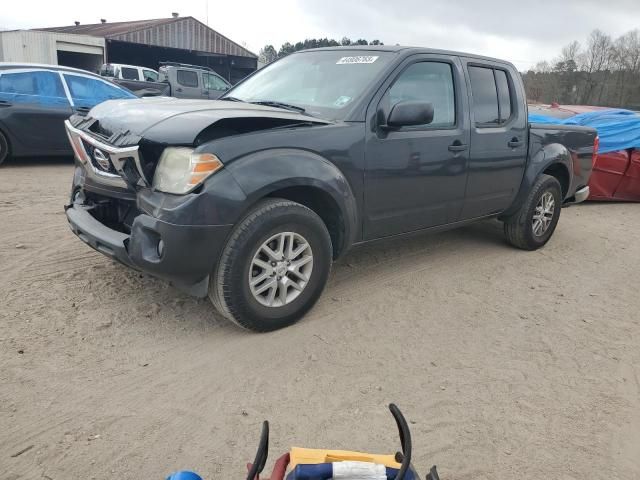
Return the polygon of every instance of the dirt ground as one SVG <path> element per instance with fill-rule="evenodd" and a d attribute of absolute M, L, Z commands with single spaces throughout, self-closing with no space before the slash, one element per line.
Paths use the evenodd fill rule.
<path fill-rule="evenodd" d="M 70 232 L 63 211 L 73 170 L 69 160 L 22 161 L 0 169 L 0 479 L 160 479 L 177 468 L 195 469 L 209 478 L 245 478 L 245 463 L 253 458 L 263 418 L 271 420 L 271 456 L 267 466 L 290 446 L 346 448 L 388 453 L 400 446 L 387 404 L 396 401 L 411 422 L 415 464 L 422 475 L 435 462 L 443 479 L 640 479 L 640 205 L 588 204 L 563 210 L 557 232 L 548 246 L 537 252 L 522 252 L 505 245 L 498 222 L 486 222 L 456 231 L 370 246 L 355 250 L 335 265 L 328 288 L 314 310 L 300 324 L 271 334 L 249 334 L 214 316 L 207 300 L 194 300 L 159 281 L 119 266 L 81 243 Z"/>

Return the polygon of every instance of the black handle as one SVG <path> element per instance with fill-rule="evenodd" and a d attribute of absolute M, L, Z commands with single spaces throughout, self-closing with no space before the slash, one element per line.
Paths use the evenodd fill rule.
<path fill-rule="evenodd" d="M 269 422 L 264 420 L 262 428 L 260 441 L 253 464 L 247 476 L 247 480 L 256 480 L 256 477 L 261 473 L 265 466 L 267 460 L 269 447 Z"/>
<path fill-rule="evenodd" d="M 508 146 L 512 148 L 515 148 L 520 146 L 523 145 L 523 141 L 522 141 L 516 137 L 514 137 L 508 142 Z"/>
<path fill-rule="evenodd" d="M 182 88 L 178 88 L 180 87 L 176 88 L 176 92 L 182 92 L 183 91 Z"/>
<path fill-rule="evenodd" d="M 462 144 L 459 140 L 455 140 L 448 148 L 448 150 L 452 152 L 460 152 L 464 151 L 468 148 L 468 144 Z"/>
<path fill-rule="evenodd" d="M 6 101 L 0 100 L 0 107 L 9 107 L 13 105 L 11 103 Z"/>
<path fill-rule="evenodd" d="M 411 456 L 412 448 L 410 431 L 407 423 L 403 415 L 398 407 L 392 403 L 389 408 L 396 422 L 399 432 L 402 450 L 402 459 L 401 466 L 394 480 L 402 480 L 411 463 Z"/>

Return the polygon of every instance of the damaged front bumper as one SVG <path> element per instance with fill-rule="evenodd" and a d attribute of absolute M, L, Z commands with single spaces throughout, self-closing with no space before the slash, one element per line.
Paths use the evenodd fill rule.
<path fill-rule="evenodd" d="M 209 276 L 217 261 L 232 226 L 196 226 L 172 224 L 142 213 L 134 217 L 129 233 L 111 228 L 93 215 L 97 207 L 88 203 L 82 194 L 78 194 L 70 205 L 66 205 L 66 214 L 72 231 L 85 243 L 99 252 L 129 267 L 169 281 L 179 289 L 197 297 L 206 297 L 208 288 Z"/>
<path fill-rule="evenodd" d="M 206 194 L 172 195 L 153 191 L 143 165 L 144 159 L 137 145 L 115 146 L 112 142 L 76 128 L 67 120 L 66 127 L 77 161 L 72 188 L 71 203 L 65 207 L 67 219 L 73 232 L 84 242 L 101 253 L 129 267 L 169 281 L 178 288 L 194 296 L 203 297 L 207 295 L 209 277 L 219 258 L 232 224 L 223 223 L 215 214 L 219 210 L 211 208 L 211 197 Z M 226 189 L 232 189 L 237 198 L 240 187 L 225 174 L 219 176 Z M 228 211 L 221 199 L 218 203 L 223 211 Z"/>

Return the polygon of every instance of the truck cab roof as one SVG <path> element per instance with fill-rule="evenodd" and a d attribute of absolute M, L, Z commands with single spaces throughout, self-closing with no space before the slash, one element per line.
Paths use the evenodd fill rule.
<path fill-rule="evenodd" d="M 374 51 L 397 53 L 406 56 L 416 54 L 433 54 L 455 56 L 470 58 L 475 58 L 479 60 L 495 62 L 507 65 L 512 65 L 511 63 L 502 59 L 474 54 L 465 52 L 409 46 L 393 45 L 346 45 L 348 46 L 327 47 L 323 47 L 312 49 L 303 50 L 293 53 L 296 54 L 313 51 L 325 51 L 356 50 L 364 52 L 376 52 Z"/>

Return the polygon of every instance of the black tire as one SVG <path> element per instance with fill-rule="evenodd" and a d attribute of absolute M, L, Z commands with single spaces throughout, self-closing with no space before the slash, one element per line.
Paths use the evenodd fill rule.
<path fill-rule="evenodd" d="M 535 250 L 542 247 L 548 242 L 556 228 L 560 215 L 562 204 L 562 195 L 561 186 L 558 180 L 550 175 L 542 174 L 534 184 L 527 198 L 518 212 L 504 220 L 504 232 L 507 240 L 515 247 L 526 250 Z M 536 212 L 536 209 L 543 196 L 547 193 L 551 194 L 555 203 L 555 207 L 549 225 L 543 233 L 539 234 L 534 233 L 533 217 Z"/>
<path fill-rule="evenodd" d="M 276 330 L 293 324 L 308 312 L 319 298 L 325 286 L 330 272 L 332 260 L 332 246 L 330 236 L 324 223 L 316 213 L 301 204 L 282 199 L 266 199 L 255 206 L 236 226 L 227 242 L 218 265 L 211 277 L 209 288 L 209 297 L 217 310 L 224 316 L 243 328 L 259 332 Z M 312 267 L 308 281 L 296 298 L 289 303 L 279 306 L 265 306 L 256 299 L 249 285 L 250 271 L 254 256 L 263 243 L 272 237 L 283 232 L 291 232 L 302 236 L 310 247 L 312 254 Z"/>
<path fill-rule="evenodd" d="M 5 160 L 9 158 L 10 150 L 10 148 L 8 140 L 5 135 L 1 130 L 0 132 L 0 166 L 2 165 Z"/>

